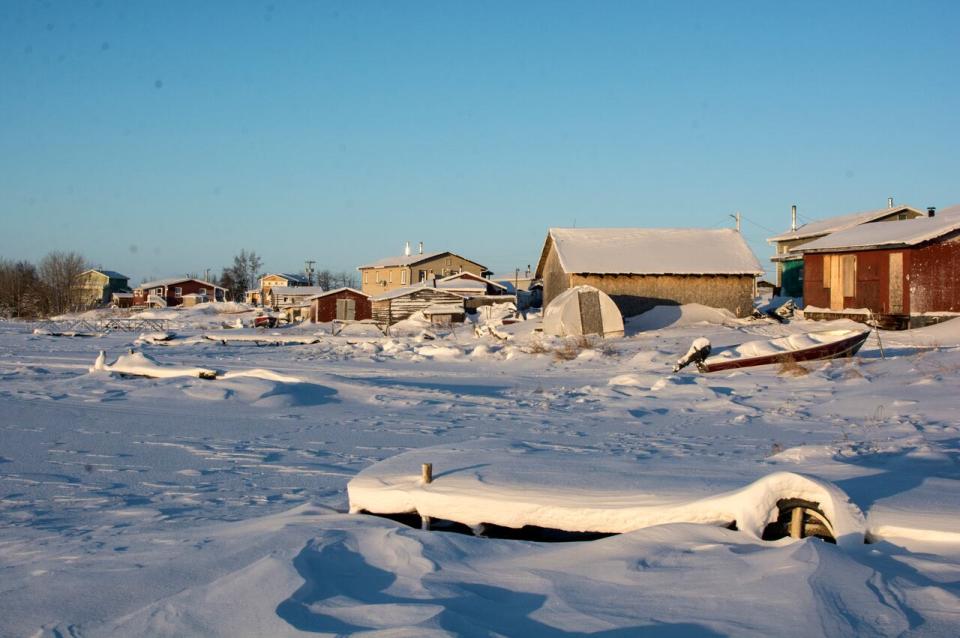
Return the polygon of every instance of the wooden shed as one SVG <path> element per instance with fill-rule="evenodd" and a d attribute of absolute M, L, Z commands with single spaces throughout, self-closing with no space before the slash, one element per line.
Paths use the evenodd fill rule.
<path fill-rule="evenodd" d="M 379 324 L 388 326 L 408 318 L 416 312 L 425 310 L 433 305 L 456 305 L 463 307 L 464 299 L 461 295 L 441 289 L 435 288 L 430 285 L 421 285 L 399 289 L 371 298 L 372 310 L 372 318 Z"/>
<path fill-rule="evenodd" d="M 372 318 L 372 309 L 369 295 L 354 289 L 345 287 L 329 291 L 312 297 L 311 320 L 315 323 L 328 322 L 336 320 L 347 321 L 355 320 L 360 321 Z"/>
<path fill-rule="evenodd" d="M 829 235 L 803 246 L 804 269 L 806 273 L 804 288 L 805 314 L 809 319 L 832 319 L 843 317 L 866 319 L 866 311 L 876 316 L 884 326 L 904 328 L 938 321 L 937 313 L 960 313 L 960 209 L 958 205 L 936 216 L 931 209 L 930 216 L 888 224 L 869 224 Z"/>
<path fill-rule="evenodd" d="M 740 234 L 735 230 L 616 228 L 562 228 L 549 230 L 535 275 L 543 281 L 543 302 L 545 306 L 567 289 L 581 285 L 593 286 L 611 297 L 625 317 L 639 314 L 656 306 L 695 303 L 729 310 L 741 318 L 752 313 L 755 278 L 763 273 L 761 265 Z"/>

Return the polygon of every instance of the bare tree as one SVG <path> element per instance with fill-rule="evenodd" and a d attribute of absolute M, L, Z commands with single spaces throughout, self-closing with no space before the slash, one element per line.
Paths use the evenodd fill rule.
<path fill-rule="evenodd" d="M 40 261 L 37 271 L 44 286 L 48 312 L 54 315 L 60 314 L 76 309 L 79 304 L 80 289 L 78 280 L 78 276 L 86 269 L 84 258 L 77 253 L 56 251 L 48 254 Z"/>
<path fill-rule="evenodd" d="M 246 291 L 253 288 L 255 284 L 262 267 L 262 261 L 255 251 L 248 251 L 244 249 L 234 257 L 233 265 L 224 269 L 221 278 L 220 285 L 228 290 L 232 299 L 239 300 L 244 299 Z"/>
<path fill-rule="evenodd" d="M 0 259 L 0 314 L 7 316 L 29 318 L 42 315 L 45 311 L 43 288 L 34 265 L 26 261 L 13 262 L 8 260 Z"/>

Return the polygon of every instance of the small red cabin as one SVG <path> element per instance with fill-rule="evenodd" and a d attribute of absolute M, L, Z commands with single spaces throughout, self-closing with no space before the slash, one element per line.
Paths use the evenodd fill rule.
<path fill-rule="evenodd" d="M 804 260 L 804 303 L 817 318 L 833 318 L 866 309 L 892 326 L 905 327 L 919 323 L 910 317 L 960 312 L 960 280 L 956 275 L 960 270 L 960 208 L 942 215 L 910 220 L 866 225 L 827 236 L 803 246 Z"/>
<path fill-rule="evenodd" d="M 372 315 L 370 296 L 351 288 L 340 288 L 311 297 L 311 321 L 315 323 L 329 322 L 335 320 L 349 321 L 353 319 L 357 321 L 371 319 Z"/>

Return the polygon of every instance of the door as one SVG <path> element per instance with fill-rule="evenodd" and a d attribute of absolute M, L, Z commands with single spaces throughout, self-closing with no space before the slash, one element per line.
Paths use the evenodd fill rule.
<path fill-rule="evenodd" d="M 598 292 L 594 291 L 585 291 L 578 294 L 580 311 L 581 325 L 581 330 L 584 335 L 595 334 L 603 335 L 603 329 L 601 312 Z"/>
<path fill-rule="evenodd" d="M 354 299 L 337 299 L 336 318 L 339 320 L 346 320 L 351 321 L 356 319 L 356 308 Z"/>
<path fill-rule="evenodd" d="M 892 314 L 903 314 L 903 252 L 889 253 L 889 312 Z"/>

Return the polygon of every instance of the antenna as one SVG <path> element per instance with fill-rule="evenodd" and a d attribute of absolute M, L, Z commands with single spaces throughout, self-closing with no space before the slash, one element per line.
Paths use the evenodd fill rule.
<path fill-rule="evenodd" d="M 739 234 L 741 230 L 741 215 L 739 211 L 738 211 L 734 214 L 730 214 L 729 216 L 736 220 L 736 230 Z"/>

